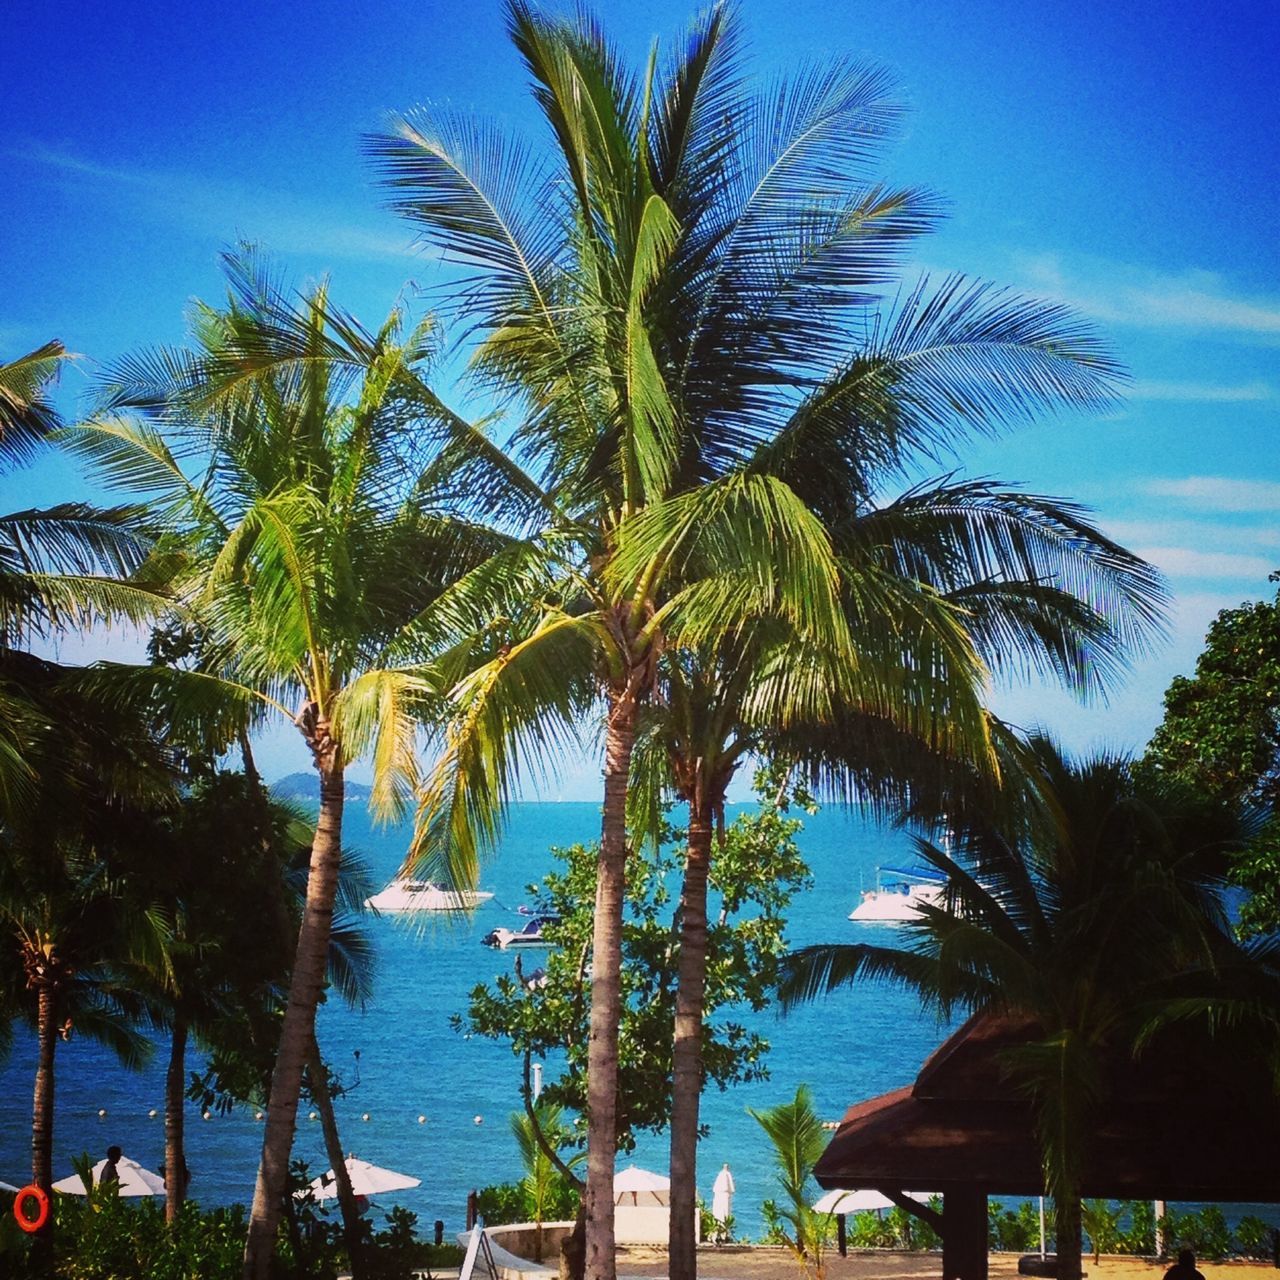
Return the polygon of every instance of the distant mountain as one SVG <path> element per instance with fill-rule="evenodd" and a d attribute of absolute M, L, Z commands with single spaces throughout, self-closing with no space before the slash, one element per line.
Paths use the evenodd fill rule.
<path fill-rule="evenodd" d="M 317 773 L 305 771 L 299 771 L 288 775 L 271 784 L 270 789 L 273 793 L 283 799 L 304 801 L 309 803 L 318 804 L 319 798 L 319 778 Z M 367 803 L 371 796 L 371 786 L 359 782 L 348 780 L 346 784 L 346 797 L 348 801 Z"/>

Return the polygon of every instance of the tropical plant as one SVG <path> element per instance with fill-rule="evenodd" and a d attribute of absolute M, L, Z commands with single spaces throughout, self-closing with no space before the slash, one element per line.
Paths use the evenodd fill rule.
<path fill-rule="evenodd" d="M 832 1215 L 815 1211 L 811 1206 L 813 1195 L 811 1181 L 813 1169 L 826 1147 L 828 1138 L 813 1107 L 812 1093 L 807 1086 L 800 1085 L 793 1100 L 762 1111 L 747 1108 L 748 1112 L 763 1128 L 774 1148 L 777 1179 L 783 1199 L 774 1203 L 773 1221 L 782 1243 L 792 1251 L 802 1275 L 822 1280 L 825 1274 L 824 1248 L 831 1231 Z"/>
<path fill-rule="evenodd" d="M 1280 594 L 1273 600 L 1248 603 L 1220 612 L 1210 627 L 1192 677 L 1175 676 L 1164 696 L 1164 715 L 1143 756 L 1142 766 L 1180 779 L 1228 802 L 1255 804 L 1269 821 L 1234 862 L 1231 879 L 1250 894 L 1240 913 L 1240 929 L 1247 934 L 1266 934 L 1280 928 Z M 1271 574 L 1271 582 L 1280 581 L 1280 574 Z"/>
<path fill-rule="evenodd" d="M 1141 782 L 1127 760 L 1103 757 L 1073 763 L 1045 738 L 1035 737 L 1025 749 L 1039 804 L 1012 817 L 981 820 L 974 811 L 956 825 L 956 846 L 951 853 L 917 839 L 919 855 L 949 880 L 945 905 L 923 909 L 905 949 L 866 945 L 803 948 L 792 956 L 782 991 L 784 1002 L 806 999 L 861 977 L 903 982 L 946 1015 L 956 1008 L 1008 1014 L 1021 1029 L 1021 1039 L 1001 1056 L 1007 1078 L 1032 1104 L 1047 1190 L 1054 1196 L 1059 1276 L 1075 1277 L 1080 1265 L 1080 1186 L 1092 1116 L 1105 1094 L 1109 1061 L 1134 1051 L 1161 1000 L 1172 1000 L 1176 975 L 1198 972 L 1213 957 L 1226 922 L 1219 894 L 1227 852 L 1242 833 L 1238 820 L 1179 789 Z"/>
<path fill-rule="evenodd" d="M 885 189 L 869 168 L 898 115 L 884 75 L 845 61 L 815 69 L 769 95 L 750 91 L 737 54 L 738 30 L 725 7 L 710 11 L 671 60 L 632 76 L 591 18 L 554 20 L 512 0 L 508 20 L 554 142 L 550 158 L 535 155 L 478 122 L 433 109 L 403 118 L 369 143 L 394 207 L 469 269 L 454 297 L 479 333 L 473 364 L 488 389 L 522 412 L 508 445 L 540 478 L 519 480 L 520 495 L 542 494 L 543 608 L 462 691 L 456 726 L 425 806 L 439 837 L 420 853 L 491 834 L 520 746 L 539 756 L 596 687 L 605 701 L 605 805 L 595 946 L 588 1190 L 591 1276 L 613 1275 L 608 1199 L 617 1073 L 618 943 L 625 850 L 622 804 L 640 712 L 660 653 L 733 640 L 752 615 L 780 619 L 794 652 L 825 658 L 830 671 L 773 689 L 773 714 L 786 714 L 787 698 L 830 712 L 834 702 L 901 718 L 982 750 L 983 719 L 971 699 L 990 649 L 1001 666 L 1011 637 L 1051 668 L 1086 682 L 1153 621 L 1159 593 L 1151 572 L 1089 528 L 1074 509 L 981 486 L 927 483 L 847 535 L 864 571 L 845 586 L 831 540 L 884 487 L 964 438 L 1043 412 L 1107 404 L 1118 369 L 1087 329 L 1062 309 L 955 279 L 909 291 L 897 306 L 885 302 L 907 245 L 936 221 L 939 204 L 925 191 Z M 695 939 L 681 1024 L 681 1097 L 697 1092 Z M 691 1159 L 672 1173 L 690 1207 L 671 1221 L 693 1223 Z M 676 1274 L 692 1273 L 692 1232 L 672 1257 Z M 681 1132 L 696 1132 L 696 1103 L 682 1108 Z M 723 649 L 708 658 L 708 680 L 730 660 Z M 932 574 L 958 597 L 941 599 Z"/>
<path fill-rule="evenodd" d="M 1124 1205 L 1113 1205 L 1108 1201 L 1096 1198 L 1083 1201 L 1081 1205 L 1081 1224 L 1093 1250 L 1095 1266 L 1099 1263 L 1103 1252 L 1113 1252 L 1120 1239 L 1122 1218 L 1124 1214 Z"/>
<path fill-rule="evenodd" d="M 536 1225 L 534 1261 L 541 1263 L 543 1259 L 543 1222 L 569 1199 L 576 1215 L 578 1188 L 565 1177 L 547 1152 L 549 1146 L 555 1153 L 566 1145 L 571 1135 L 564 1123 L 562 1109 L 553 1103 L 541 1103 L 531 1107 L 532 1114 L 523 1111 L 510 1114 L 510 1128 L 517 1145 L 524 1170 L 524 1177 L 520 1184 L 529 1213 L 525 1220 L 532 1220 Z M 579 1152 L 561 1161 L 570 1171 L 583 1160 L 583 1153 Z"/>
<path fill-rule="evenodd" d="M 274 1075 L 246 1254 L 246 1276 L 265 1277 L 276 1233 L 303 1074 L 324 979 L 338 871 L 346 765 L 366 754 L 373 759 L 375 809 L 384 816 L 401 812 L 416 783 L 416 725 L 442 675 L 425 660 L 438 655 L 437 638 L 418 624 L 421 613 L 464 571 L 502 546 L 499 536 L 441 513 L 444 478 L 425 467 L 431 444 L 455 423 L 423 380 L 437 344 L 430 320 L 407 329 L 400 309 L 373 333 L 333 304 L 323 283 L 295 295 L 250 250 L 224 257 L 229 292 L 222 308 L 195 306 L 191 348 L 131 356 L 106 376 L 100 411 L 68 433 L 70 444 L 95 463 L 103 480 L 145 496 L 163 539 L 142 575 L 166 585 L 179 618 L 189 620 L 201 638 L 196 660 L 184 669 L 98 667 L 94 686 L 165 721 L 174 740 L 207 752 L 210 742 L 228 743 L 263 716 L 277 714 L 296 726 L 310 750 L 321 782 L 319 815 L 312 844 L 306 898 Z"/>

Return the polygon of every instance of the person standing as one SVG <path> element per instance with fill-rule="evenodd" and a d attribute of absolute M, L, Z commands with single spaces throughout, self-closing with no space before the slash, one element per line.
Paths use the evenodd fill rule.
<path fill-rule="evenodd" d="M 117 1145 L 112 1145 L 107 1148 L 107 1158 L 98 1179 L 98 1185 L 103 1186 L 119 1183 L 118 1163 L 122 1157 L 122 1149 Z"/>
<path fill-rule="evenodd" d="M 1184 1248 L 1179 1252 L 1177 1263 L 1166 1271 L 1163 1280 L 1205 1280 L 1203 1274 L 1196 1268 L 1194 1251 L 1189 1248 Z"/>

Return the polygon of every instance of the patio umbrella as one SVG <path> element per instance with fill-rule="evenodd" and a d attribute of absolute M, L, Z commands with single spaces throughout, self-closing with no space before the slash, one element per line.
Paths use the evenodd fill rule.
<path fill-rule="evenodd" d="M 351 1182 L 353 1194 L 371 1199 L 382 1193 L 418 1187 L 421 1183 L 420 1179 L 377 1166 L 369 1162 L 349 1155 L 344 1162 Z M 336 1198 L 337 1189 L 334 1171 L 330 1169 L 309 1184 L 318 1202 Z"/>
<path fill-rule="evenodd" d="M 164 1181 L 159 1175 L 148 1170 L 129 1157 L 122 1156 L 117 1163 L 118 1181 L 118 1194 L 122 1197 L 135 1197 L 165 1194 Z M 86 1193 L 83 1181 L 77 1173 L 53 1183 L 53 1190 L 65 1193 L 82 1195 Z M 105 1158 L 92 1167 L 92 1181 L 95 1186 L 99 1185 L 102 1172 L 108 1162 Z"/>
<path fill-rule="evenodd" d="M 653 1206 L 669 1206 L 670 1179 L 665 1176 L 638 1168 L 633 1165 L 615 1174 L 614 1183 L 614 1205 Z"/>
<path fill-rule="evenodd" d="M 712 1216 L 718 1221 L 724 1223 L 732 1214 L 732 1204 L 736 1188 L 729 1166 L 726 1162 L 714 1181 L 713 1187 Z"/>
<path fill-rule="evenodd" d="M 831 1190 L 813 1205 L 814 1212 L 847 1215 L 864 1211 L 878 1211 L 894 1207 L 892 1201 L 877 1191 L 865 1189 L 861 1190 Z M 906 1194 L 923 1203 L 927 1203 L 935 1193 L 911 1191 Z"/>

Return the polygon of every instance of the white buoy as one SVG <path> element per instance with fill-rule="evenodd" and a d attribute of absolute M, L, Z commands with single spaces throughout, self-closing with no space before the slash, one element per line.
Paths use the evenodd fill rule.
<path fill-rule="evenodd" d="M 212 1119 L 212 1114 L 209 1110 L 205 1110 L 202 1114 L 202 1118 L 206 1121 Z"/>
<path fill-rule="evenodd" d="M 155 1118 L 157 1115 L 157 1110 L 153 1108 L 148 1111 L 149 1118 Z"/>
<path fill-rule="evenodd" d="M 309 1114 L 309 1119 L 314 1122 L 317 1118 L 317 1112 L 311 1111 Z"/>
<path fill-rule="evenodd" d="M 100 1108 L 98 1111 L 98 1116 L 101 1118 L 106 1117 L 108 1111 L 104 1108 Z"/>
<path fill-rule="evenodd" d="M 478 1126 L 483 1124 L 483 1117 L 480 1115 L 476 1115 L 473 1119 L 474 1124 Z"/>
<path fill-rule="evenodd" d="M 419 1115 L 417 1118 L 417 1123 L 421 1124 L 425 1123 L 426 1119 L 425 1115 Z"/>
<path fill-rule="evenodd" d="M 261 1122 L 264 1118 L 264 1114 L 260 1111 L 256 1111 L 254 1117 L 255 1121 Z"/>
<path fill-rule="evenodd" d="M 361 1120 L 367 1123 L 370 1119 L 370 1114 L 366 1112 L 367 1113 L 362 1113 Z"/>

